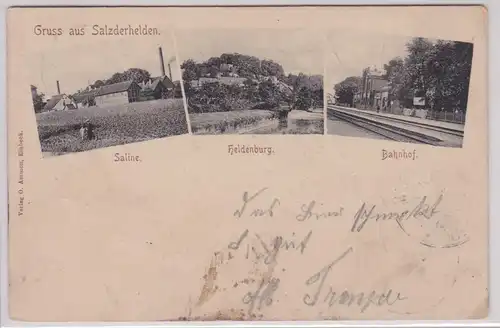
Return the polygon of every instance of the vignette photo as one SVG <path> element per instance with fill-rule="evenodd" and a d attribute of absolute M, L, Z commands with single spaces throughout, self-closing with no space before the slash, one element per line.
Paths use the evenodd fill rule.
<path fill-rule="evenodd" d="M 324 134 L 323 75 L 323 64 L 322 37 L 311 31 L 304 30 L 264 29 L 211 29 L 195 31 L 176 31 L 177 36 L 184 88 L 190 119 L 192 133 L 196 135 L 239 134 Z"/>
<path fill-rule="evenodd" d="M 77 47 L 64 47 L 48 43 L 35 65 L 37 73 L 31 84 L 31 94 L 41 148 L 44 157 L 73 153 L 179 135 L 188 133 L 187 122 L 179 79 L 179 71 L 172 40 L 166 37 L 160 42 L 144 39 L 114 38 L 108 39 L 82 38 Z"/>
<path fill-rule="evenodd" d="M 463 41 L 432 39 L 416 36 L 407 37 L 347 31 L 343 33 L 333 32 L 328 37 L 327 79 L 328 83 L 327 98 L 327 134 L 349 137 L 356 137 L 436 146 L 462 148 L 465 125 L 467 115 L 470 78 L 472 69 L 473 44 Z"/>

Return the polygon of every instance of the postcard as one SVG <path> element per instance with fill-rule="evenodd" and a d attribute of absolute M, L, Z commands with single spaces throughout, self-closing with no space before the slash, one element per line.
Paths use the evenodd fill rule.
<path fill-rule="evenodd" d="M 9 205 L 9 314 L 12 320 L 31 322 L 163 321 L 417 320 L 452 320 L 488 317 L 488 156 L 487 11 L 481 6 L 387 6 L 187 7 L 107 7 L 9 8 L 7 44 Z"/>

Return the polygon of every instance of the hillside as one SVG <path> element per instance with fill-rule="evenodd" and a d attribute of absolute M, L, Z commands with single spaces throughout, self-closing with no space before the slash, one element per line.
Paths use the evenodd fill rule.
<path fill-rule="evenodd" d="M 217 57 L 212 57 L 203 62 L 198 63 L 191 59 L 186 60 L 181 66 L 183 70 L 183 80 L 187 82 L 193 81 L 202 78 L 235 77 L 245 78 L 258 83 L 262 82 L 271 78 L 280 89 L 286 87 L 290 89 L 298 89 L 305 87 L 313 91 L 318 90 L 323 88 L 323 78 L 321 75 L 291 74 L 286 75 L 282 66 L 278 63 L 272 60 L 266 59 L 260 59 L 254 56 L 245 55 L 237 53 L 225 53 Z"/>

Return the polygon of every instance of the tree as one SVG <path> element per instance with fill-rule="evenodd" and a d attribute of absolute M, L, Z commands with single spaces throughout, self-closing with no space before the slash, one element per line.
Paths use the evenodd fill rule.
<path fill-rule="evenodd" d="M 450 111 L 458 109 L 466 112 L 473 51 L 472 43 L 438 40 L 434 42 L 423 38 L 414 38 L 406 44 L 408 55 L 403 59 L 396 57 L 384 66 L 386 73 L 386 77 L 389 81 L 391 87 L 390 96 L 403 101 L 407 101 L 407 105 L 412 105 L 410 99 L 415 96 L 421 96 L 425 97 L 427 107 L 432 109 Z"/>
<path fill-rule="evenodd" d="M 259 85 L 258 90 L 258 94 L 262 102 L 268 103 L 269 104 L 273 106 L 278 106 L 281 99 L 280 96 L 280 92 L 278 88 L 275 84 L 268 80 L 267 81 L 261 82 Z"/>
<path fill-rule="evenodd" d="M 408 93 L 408 89 L 406 84 L 405 86 L 405 67 L 404 60 L 399 57 L 395 57 L 389 61 L 389 63 L 384 65 L 385 72 L 384 78 L 388 80 L 390 85 L 389 97 L 389 101 L 395 99 L 402 100 Z"/>
<path fill-rule="evenodd" d="M 217 77 L 220 73 L 224 76 L 229 76 L 236 73 L 245 80 L 242 86 L 228 85 L 216 83 L 204 84 L 200 89 L 190 88 L 186 85 L 185 92 L 189 99 L 190 105 L 194 111 L 205 111 L 204 105 L 214 110 L 242 108 L 255 108 L 260 107 L 271 108 L 279 105 L 280 101 L 287 101 L 293 109 L 300 89 L 305 87 L 304 96 L 307 92 L 307 98 L 315 104 L 323 102 L 323 77 L 319 75 L 308 76 L 302 73 L 297 75 L 291 74 L 285 76 L 284 69 L 280 64 L 269 59 L 262 60 L 253 56 L 236 53 L 224 53 L 217 57 L 212 57 L 204 62 L 198 63 L 191 59 L 184 61 L 181 66 L 183 70 L 182 76 L 185 82 L 189 82 L 204 76 Z M 261 102 L 255 105 L 256 99 Z"/>
<path fill-rule="evenodd" d="M 45 104 L 43 100 L 45 96 L 43 93 L 33 92 L 32 95 L 32 100 L 35 113 L 37 113 L 41 112 Z"/>
<path fill-rule="evenodd" d="M 101 86 L 105 85 L 105 82 L 101 80 L 96 80 L 91 86 L 92 89 L 96 89 L 101 87 Z"/>
<path fill-rule="evenodd" d="M 181 68 L 183 70 L 182 77 L 184 81 L 190 81 L 195 80 L 199 77 L 197 73 L 197 65 L 195 61 L 191 59 L 186 60 L 182 63 Z"/>
<path fill-rule="evenodd" d="M 297 100 L 296 98 L 295 108 L 301 110 L 309 110 L 313 105 L 313 93 L 311 89 L 306 87 L 302 87 L 297 94 Z"/>
<path fill-rule="evenodd" d="M 244 87 L 243 96 L 247 99 L 251 101 L 259 97 L 259 91 L 258 86 L 259 88 L 259 83 L 255 82 L 252 80 L 247 78 L 244 82 Z"/>
<path fill-rule="evenodd" d="M 232 63 L 236 68 L 237 74 L 241 77 L 258 79 L 260 75 L 263 75 L 261 67 L 261 61 L 257 57 L 237 54 L 234 58 Z"/>
<path fill-rule="evenodd" d="M 108 85 L 118 83 L 123 81 L 123 73 L 114 73 L 110 78 L 105 81 L 105 85 Z"/>
<path fill-rule="evenodd" d="M 432 60 L 434 47 L 433 43 L 429 40 L 424 38 L 419 37 L 417 38 L 413 38 L 406 46 L 408 54 L 405 60 L 405 66 L 404 68 L 405 72 L 403 81 L 404 87 L 416 91 L 420 91 L 424 94 L 427 94 L 428 90 L 432 87 L 431 83 L 432 77 L 428 69 L 429 63 Z"/>
<path fill-rule="evenodd" d="M 206 62 L 208 66 L 215 66 L 215 67 L 219 68 L 222 62 L 220 57 L 210 57 Z"/>
<path fill-rule="evenodd" d="M 287 76 L 286 81 L 285 83 L 292 87 L 292 95 L 290 100 L 293 105 L 295 105 L 299 91 L 307 82 L 307 76 L 302 73 L 297 74 L 299 75 L 290 74 Z"/>
<path fill-rule="evenodd" d="M 217 66 L 211 65 L 213 66 L 209 66 L 209 73 L 211 78 L 216 78 L 219 73 L 219 68 Z"/>
<path fill-rule="evenodd" d="M 324 101 L 324 91 L 323 86 L 322 88 L 312 91 L 313 105 L 313 107 L 323 107 Z"/>
<path fill-rule="evenodd" d="M 279 79 L 285 75 L 283 67 L 279 64 L 271 60 L 262 60 L 260 64 L 261 74 L 261 75 L 268 76 L 275 76 Z"/>
<path fill-rule="evenodd" d="M 339 103 L 348 104 L 352 106 L 354 105 L 354 97 L 359 91 L 361 87 L 362 83 L 361 77 L 351 76 L 342 81 L 334 86 L 335 94 L 337 99 Z"/>
<path fill-rule="evenodd" d="M 132 80 L 137 83 L 148 81 L 151 77 L 149 72 L 143 69 L 137 68 L 132 68 L 120 73 L 115 73 L 108 79 L 103 84 L 108 85 L 123 82 Z"/>
<path fill-rule="evenodd" d="M 434 46 L 433 50 L 430 55 L 430 59 L 428 65 L 428 69 L 430 73 L 429 86 L 428 91 L 426 95 L 433 107 L 438 110 L 443 109 L 449 111 L 456 109 L 466 111 L 470 78 L 473 48 L 471 43 L 458 42 L 454 42 L 439 40 Z"/>
<path fill-rule="evenodd" d="M 129 81 L 131 80 L 137 83 L 140 83 L 148 81 L 151 77 L 150 73 L 146 70 L 138 68 L 130 68 L 123 73 L 123 77 L 124 81 Z"/>

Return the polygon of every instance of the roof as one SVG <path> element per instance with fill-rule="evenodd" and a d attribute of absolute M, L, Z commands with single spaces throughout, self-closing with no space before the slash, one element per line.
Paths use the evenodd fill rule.
<path fill-rule="evenodd" d="M 162 82 L 162 80 L 160 79 L 156 79 L 151 83 L 150 87 L 153 91 L 154 90 L 160 85 L 160 83 L 164 85 L 166 87 Z"/>
<path fill-rule="evenodd" d="M 59 102 L 63 97 L 63 95 L 61 94 L 57 95 L 55 95 L 53 96 L 49 99 L 44 107 L 44 110 L 50 110 L 54 108 Z"/>
<path fill-rule="evenodd" d="M 371 79 L 384 80 L 388 80 L 382 75 L 369 75 L 369 78 Z"/>
<path fill-rule="evenodd" d="M 79 93 L 74 94 L 72 97 L 75 102 L 79 103 L 87 99 L 95 96 L 98 91 L 98 89 L 93 89 L 95 90 L 81 92 Z"/>
<path fill-rule="evenodd" d="M 200 84 L 201 83 L 215 83 L 219 82 L 219 79 L 215 78 L 201 77 L 199 79 Z"/>
<path fill-rule="evenodd" d="M 169 88 L 173 88 L 174 86 L 173 82 L 171 80 L 168 76 L 164 75 L 156 77 L 154 77 L 151 78 L 155 83 L 157 80 L 162 81 L 165 87 Z M 156 85 L 155 86 L 156 88 Z"/>
<path fill-rule="evenodd" d="M 238 84 L 244 83 L 246 80 L 246 78 L 236 77 L 220 77 L 218 82 L 229 85 Z"/>
<path fill-rule="evenodd" d="M 132 80 L 128 80 L 130 81 L 126 81 L 108 85 L 105 85 L 99 88 L 96 94 L 96 96 L 100 96 L 104 95 L 117 93 L 121 92 L 128 91 L 133 84 L 135 84 L 136 83 Z"/>

